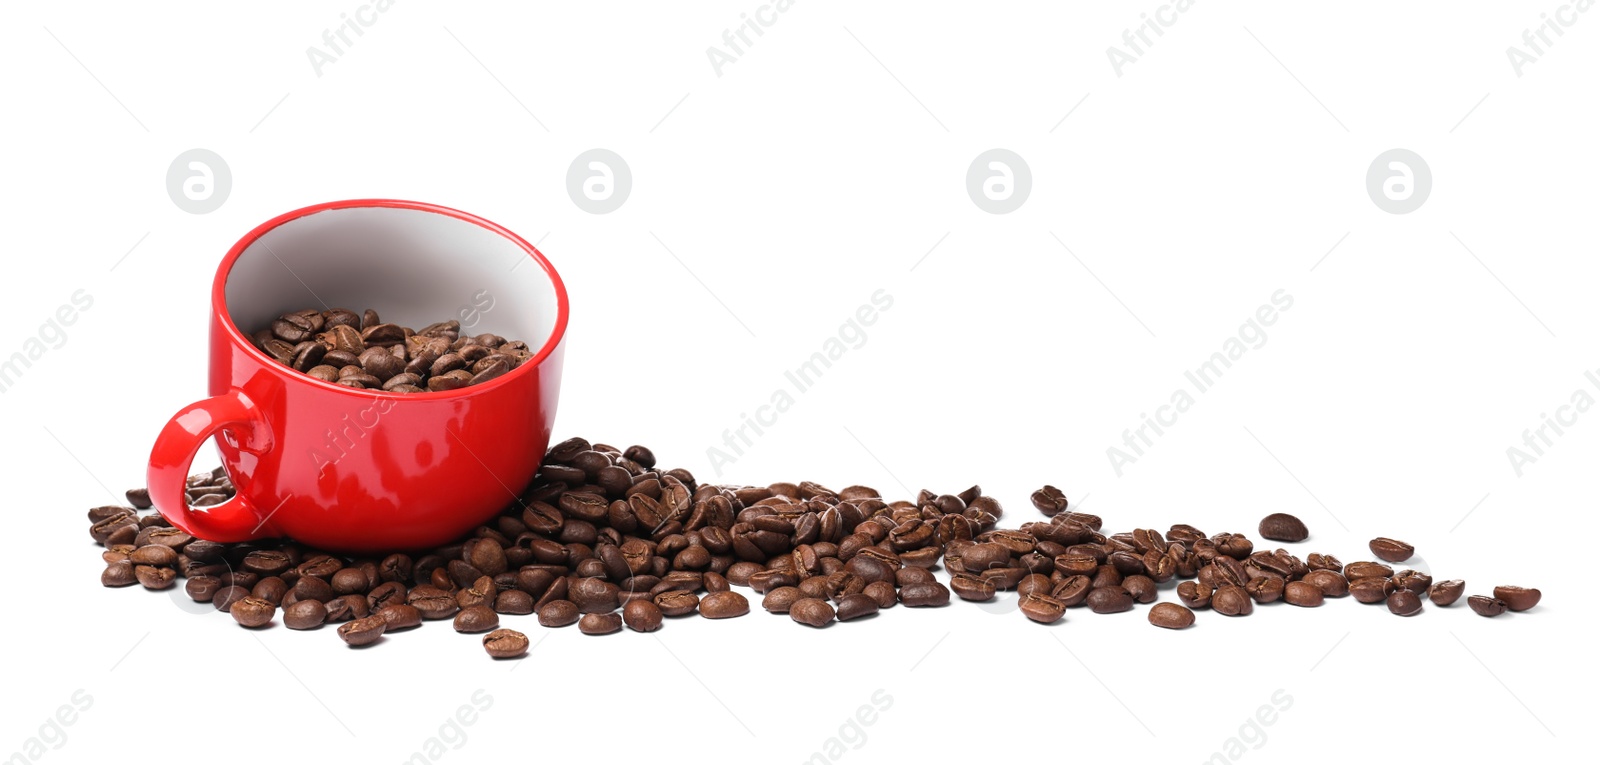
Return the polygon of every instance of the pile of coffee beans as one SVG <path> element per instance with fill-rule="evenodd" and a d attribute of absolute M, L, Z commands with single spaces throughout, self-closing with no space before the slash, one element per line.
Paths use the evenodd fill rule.
<path fill-rule="evenodd" d="M 415 555 L 402 552 L 356 559 L 309 549 L 290 541 L 220 544 L 190 537 L 153 512 L 145 489 L 128 491 L 129 505 L 90 509 L 91 536 L 105 547 L 103 585 L 167 589 L 182 578 L 187 596 L 228 612 L 239 625 L 255 629 L 280 618 L 290 630 L 314 630 L 331 623 L 347 645 L 363 646 L 430 621 L 449 620 L 460 633 L 481 634 L 484 651 L 497 658 L 521 656 L 529 646 L 525 634 L 501 627 L 501 618 L 533 615 L 543 628 L 577 627 L 585 635 L 656 631 L 669 619 L 695 615 L 714 620 L 750 613 L 750 600 L 732 587 L 748 588 L 761 598 L 760 609 L 815 629 L 871 617 L 886 609 L 946 606 L 952 598 L 981 602 L 1014 590 L 1021 615 L 1034 623 L 1057 623 L 1070 608 L 1108 615 L 1155 602 L 1163 589 L 1174 589 L 1178 600 L 1149 608 L 1148 623 L 1171 630 L 1192 627 L 1199 609 L 1240 617 L 1277 600 L 1305 608 L 1348 596 L 1407 617 L 1422 611 L 1422 598 L 1447 608 L 1465 593 L 1465 583 L 1389 566 L 1412 557 L 1413 546 L 1387 537 L 1371 540 L 1375 561 L 1342 562 L 1333 555 L 1261 549 L 1238 532 L 1207 534 L 1190 525 L 1105 534 L 1101 517 L 1070 509 L 1062 491 L 1046 485 L 1031 497 L 1046 519 L 998 529 L 1002 505 L 975 485 L 954 495 L 921 491 L 915 499 L 887 500 L 873 488 L 852 485 L 836 491 L 812 482 L 743 486 L 700 484 L 687 470 L 658 468 L 654 454 L 642 445 L 620 449 L 574 437 L 551 448 L 531 486 L 498 516 L 459 541 Z M 1528 610 L 1540 601 L 1537 589 L 1503 585 L 1467 601 L 1482 616 Z M 221 469 L 189 477 L 187 497 L 195 505 L 215 504 L 232 496 L 234 488 Z M 1304 522 L 1276 512 L 1260 522 L 1263 537 L 1308 539 Z"/>
<path fill-rule="evenodd" d="M 309 309 L 283 314 L 251 337 L 261 350 L 284 365 L 321 380 L 349 387 L 403 393 L 453 390 L 491 380 L 510 371 L 533 356 L 526 343 L 492 334 L 463 335 L 459 322 L 453 319 L 429 325 L 420 330 L 381 321 L 376 311 L 369 309 L 360 315 L 346 309 Z"/>

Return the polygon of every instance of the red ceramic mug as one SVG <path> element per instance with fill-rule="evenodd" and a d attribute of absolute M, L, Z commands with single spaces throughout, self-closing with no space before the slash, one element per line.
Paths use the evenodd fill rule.
<path fill-rule="evenodd" d="M 531 244 L 496 224 L 450 208 L 397 200 L 352 200 L 317 205 L 282 215 L 256 228 L 234 245 L 218 268 L 211 295 L 209 398 L 179 410 L 157 438 L 148 467 L 148 486 L 154 506 L 173 524 L 198 538 L 226 542 L 284 535 L 316 548 L 356 553 L 425 548 L 451 541 L 516 500 L 535 473 L 550 439 L 558 398 L 568 306 L 564 285 L 550 263 Z M 476 385 L 451 391 L 403 394 L 348 388 L 321 381 L 284 366 L 257 348 L 248 336 L 282 313 L 310 307 L 374 308 L 385 321 L 418 328 L 451 317 L 463 322 L 463 332 L 490 332 L 526 342 L 535 355 L 507 374 Z M 198 447 L 213 437 L 237 494 L 227 502 L 207 507 L 189 507 L 184 484 Z"/>

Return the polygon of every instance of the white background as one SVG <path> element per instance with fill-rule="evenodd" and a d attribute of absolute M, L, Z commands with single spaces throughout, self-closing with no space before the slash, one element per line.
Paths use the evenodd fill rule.
<path fill-rule="evenodd" d="M 397 4 L 318 77 L 305 52 L 359 3 L 8 4 L 0 31 L 5 269 L 0 355 L 15 353 L 77 289 L 94 304 L 0 399 L 12 542 L 0 756 L 12 756 L 81 688 L 94 699 L 40 760 L 89 763 L 149 745 L 251 763 L 312 751 L 315 759 L 406 762 L 481 688 L 493 702 L 438 760 L 459 763 L 500 753 L 617 757 L 660 736 L 665 757 L 773 762 L 923 760 L 973 748 L 1074 757 L 1125 748 L 1176 762 L 1207 762 L 1281 689 L 1293 702 L 1236 753 L 1240 761 L 1333 761 L 1408 750 L 1450 761 L 1570 759 L 1588 730 L 1594 680 L 1586 543 L 1600 415 L 1584 414 L 1518 477 L 1506 453 L 1576 391 L 1599 366 L 1594 226 L 1598 12 L 1584 15 L 1518 78 L 1505 52 L 1559 5 L 1197 3 L 1118 76 L 1105 52 L 1160 4 L 796 4 L 718 76 L 705 51 L 761 4 Z M 1207 612 L 1185 633 L 1151 628 L 1143 608 L 1104 618 L 1079 609 L 1050 629 L 964 603 L 812 631 L 760 612 L 732 622 L 672 620 L 657 634 L 592 638 L 507 617 L 539 643 L 523 663 L 498 663 L 441 623 L 352 652 L 330 630 L 245 632 L 222 615 L 189 615 L 163 594 L 102 589 L 83 511 L 141 482 L 149 443 L 171 412 L 204 394 L 206 300 L 216 261 L 251 226 L 300 205 L 364 195 L 419 199 L 471 210 L 534 239 L 566 278 L 573 306 L 558 435 L 651 445 L 664 462 L 715 479 L 707 454 L 880 288 L 894 305 L 720 480 L 867 483 L 895 496 L 981 485 L 1008 507 L 1007 526 L 1035 518 L 1027 492 L 1054 482 L 1117 530 L 1182 523 L 1249 533 L 1272 510 L 1304 517 L 1314 536 L 1292 549 L 1361 560 L 1373 535 L 1411 540 L 1436 577 L 1541 587 L 1544 606 L 1489 621 L 1459 605 L 1404 620 L 1345 598 L 1312 611 L 1270 606 L 1241 621 Z M 1250 352 L 1119 477 L 1106 454 L 1280 288 L 1295 302 Z M 166 168 L 181 151 L 214 150 L 232 168 L 233 192 L 215 213 L 190 215 L 167 198 Z M 612 214 L 582 212 L 564 189 L 572 158 L 596 146 L 617 152 L 632 168 L 632 195 Z M 1368 164 L 1397 146 L 1417 152 L 1432 167 L 1432 195 L 1412 214 L 1382 212 L 1364 190 Z M 984 213 L 965 193 L 967 165 L 996 146 L 1017 152 L 1032 169 L 1032 195 L 1012 214 Z M 826 747 L 879 688 L 893 704 L 832 758 Z"/>

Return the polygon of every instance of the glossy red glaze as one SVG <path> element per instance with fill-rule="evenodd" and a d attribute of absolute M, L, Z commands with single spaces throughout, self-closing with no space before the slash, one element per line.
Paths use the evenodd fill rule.
<path fill-rule="evenodd" d="M 395 200 L 353 200 L 322 204 L 285 214 L 258 227 L 232 247 L 218 269 L 212 293 L 210 333 L 210 397 L 178 412 L 158 437 L 149 462 L 148 485 L 154 506 L 175 525 L 198 538 L 227 542 L 284 535 L 318 548 L 355 553 L 424 548 L 452 541 L 506 507 L 531 480 L 549 443 L 558 399 L 568 308 L 566 291 L 551 264 L 530 244 L 497 224 L 445 207 Z M 451 216 L 487 229 L 513 242 L 547 273 L 558 302 L 555 329 L 534 357 L 503 377 L 456 391 L 404 394 L 363 391 L 326 383 L 281 365 L 256 348 L 229 316 L 224 288 L 235 261 L 258 237 L 286 222 L 323 211 L 356 207 L 399 208 Z M 224 465 L 239 493 L 230 502 L 206 508 L 188 508 L 183 484 L 197 449 L 214 433 Z"/>

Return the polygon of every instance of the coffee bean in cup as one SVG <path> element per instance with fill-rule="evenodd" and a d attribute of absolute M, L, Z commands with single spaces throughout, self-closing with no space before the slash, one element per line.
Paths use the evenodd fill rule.
<path fill-rule="evenodd" d="M 464 334 L 459 321 L 452 319 L 431 324 L 419 330 L 381 321 L 376 311 L 370 309 L 359 315 L 344 308 L 300 310 L 283 314 L 251 336 L 256 347 L 280 363 L 306 375 L 328 382 L 348 387 L 406 394 L 452 390 L 486 382 L 509 372 L 534 356 L 527 343 L 490 333 Z M 148 502 L 148 493 L 129 497 Z"/>

